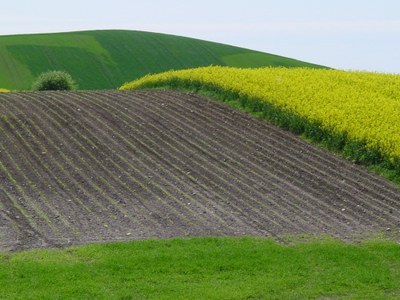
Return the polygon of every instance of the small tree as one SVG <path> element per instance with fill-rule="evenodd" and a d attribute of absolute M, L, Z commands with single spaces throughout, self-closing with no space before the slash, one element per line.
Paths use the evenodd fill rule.
<path fill-rule="evenodd" d="M 78 88 L 75 82 L 72 78 L 71 75 L 66 72 L 62 71 L 49 71 L 39 75 L 37 79 L 32 86 L 32 90 L 36 91 L 57 90 L 74 90 Z"/>

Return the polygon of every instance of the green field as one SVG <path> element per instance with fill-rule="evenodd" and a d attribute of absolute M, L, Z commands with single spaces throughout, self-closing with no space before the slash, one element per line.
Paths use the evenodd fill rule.
<path fill-rule="evenodd" d="M 335 241 L 325 241 L 299 242 L 283 245 L 267 239 L 251 238 L 196 238 L 153 241 L 146 241 L 84 246 L 59 250 L 39 250 L 16 253 L 0 254 L 0 299 L 317 299 L 400 299 L 400 248 L 398 244 L 387 242 L 366 242 L 356 245 L 350 245 Z"/>
<path fill-rule="evenodd" d="M 224 65 L 241 67 L 281 66 L 294 67 L 298 66 L 321 67 L 315 65 L 283 57 L 217 43 L 170 35 L 135 31 L 108 30 L 106 31 L 90 31 L 50 34 L 0 36 L 0 87 L 15 90 L 30 89 L 32 82 L 40 73 L 50 70 L 61 70 L 69 72 L 77 82 L 80 89 L 105 89 L 116 88 L 126 82 L 150 73 L 156 73 L 173 69 L 181 69 L 212 65 Z"/>

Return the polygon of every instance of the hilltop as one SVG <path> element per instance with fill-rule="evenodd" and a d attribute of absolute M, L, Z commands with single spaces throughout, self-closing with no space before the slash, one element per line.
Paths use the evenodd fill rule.
<path fill-rule="evenodd" d="M 275 66 L 321 68 L 321 66 L 289 58 L 232 46 L 190 38 L 156 33 L 119 30 L 103 30 L 99 31 L 87 31 L 63 33 L 0 36 L 0 88 L 19 90 L 30 89 L 32 82 L 40 73 L 50 70 L 63 70 L 69 72 L 77 82 L 80 89 L 107 89 L 116 88 L 124 83 L 150 73 L 156 73 L 173 69 L 183 69 L 204 66 L 215 65 L 239 67 L 252 67 Z"/>

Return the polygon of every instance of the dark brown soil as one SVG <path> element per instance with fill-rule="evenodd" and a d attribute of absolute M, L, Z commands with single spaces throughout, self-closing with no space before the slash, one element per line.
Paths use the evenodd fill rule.
<path fill-rule="evenodd" d="M 287 132 L 253 118 L 214 101 L 195 95 L 171 91 L 101 91 L 97 92 L 49 92 L 0 94 L 0 251 L 45 247 L 54 247 L 93 242 L 195 236 L 252 235 L 279 238 L 286 235 L 301 234 L 319 235 L 325 233 L 344 240 L 351 240 L 377 233 L 385 233 L 398 240 L 400 235 L 400 191 L 394 184 L 334 155 L 307 143 Z"/>

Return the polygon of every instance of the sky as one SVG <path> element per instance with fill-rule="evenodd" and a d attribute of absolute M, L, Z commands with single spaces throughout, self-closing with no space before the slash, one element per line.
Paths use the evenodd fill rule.
<path fill-rule="evenodd" d="M 122 29 L 147 31 L 165 33 L 196 38 L 233 45 L 294 58 L 335 68 L 349 70 L 364 70 L 391 73 L 400 73 L 400 0 L 337 0 L 333 1 L 315 0 L 239 0 L 203 0 L 199 1 L 181 0 L 143 0 L 139 1 L 117 0 L 110 1 L 76 0 L 60 1 L 38 0 L 14 0 L 1 2 L 0 35 L 57 32 L 102 29 Z"/>

